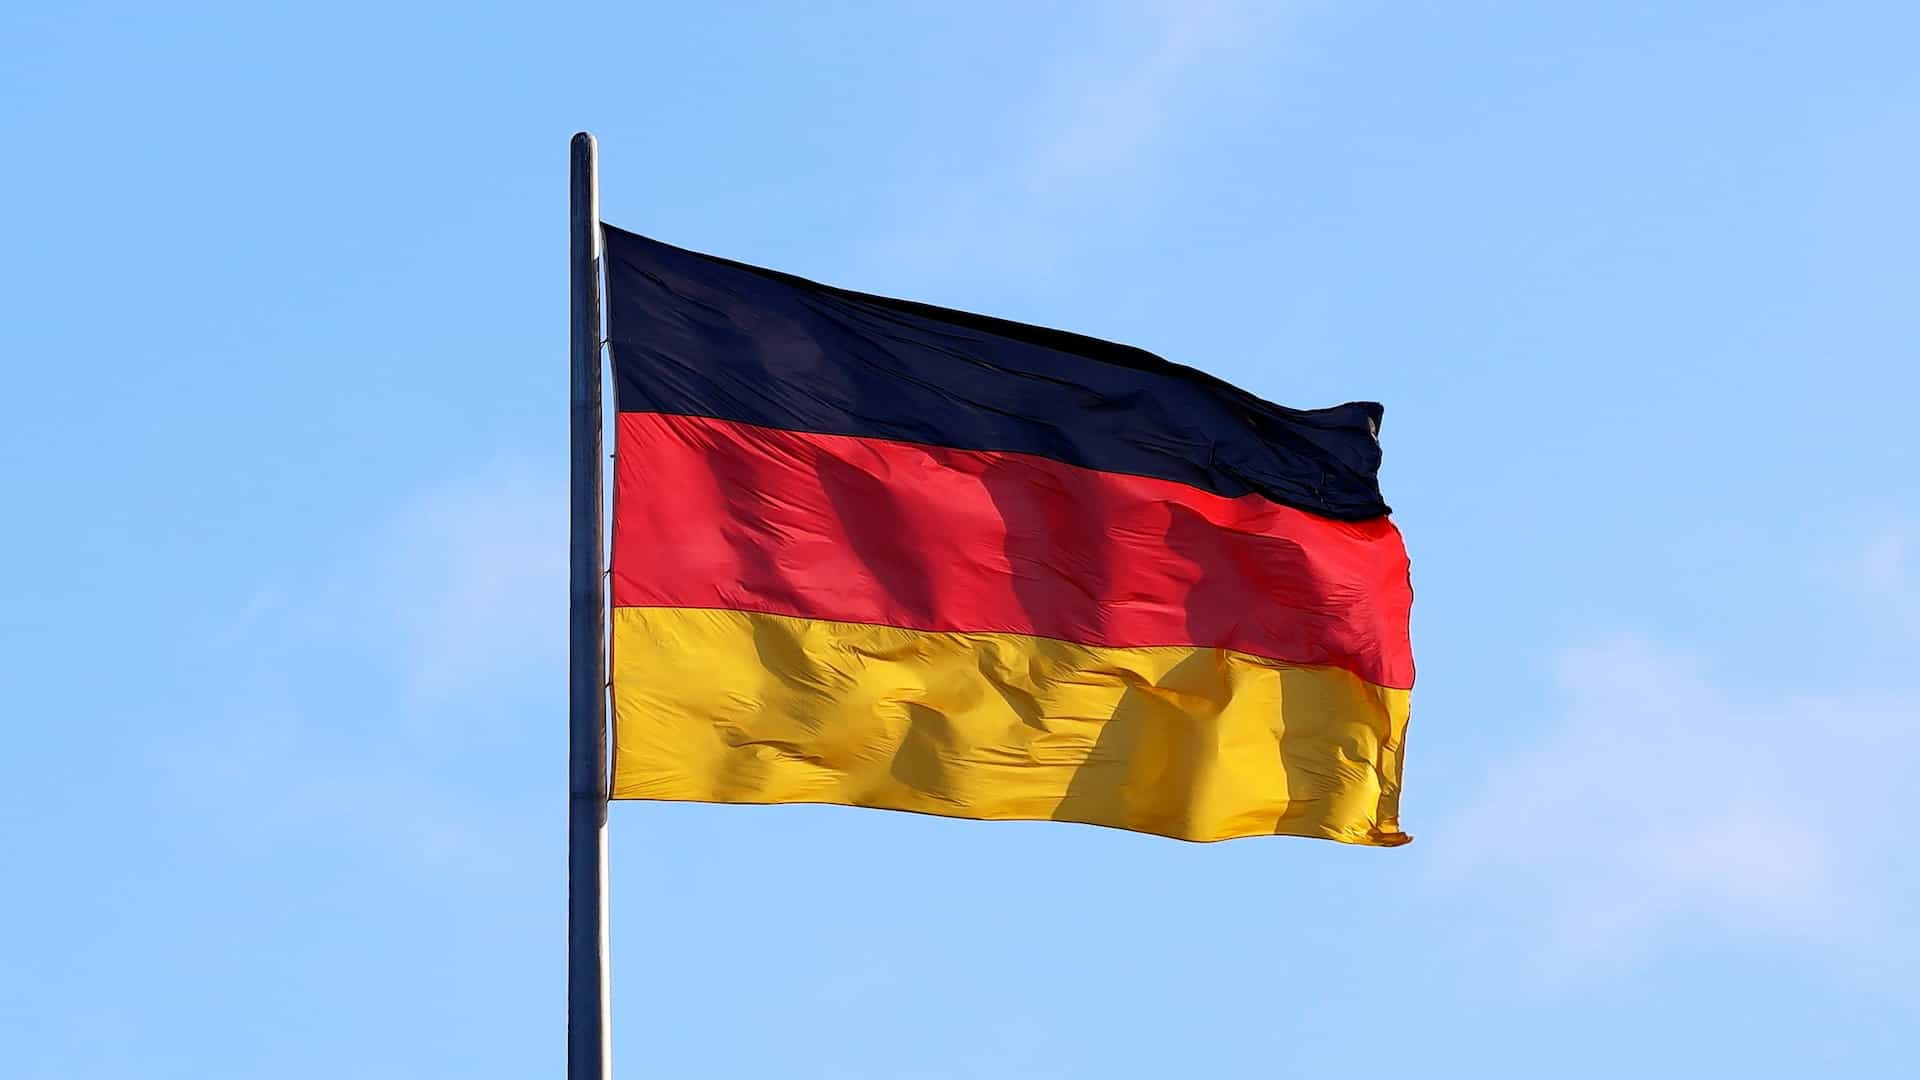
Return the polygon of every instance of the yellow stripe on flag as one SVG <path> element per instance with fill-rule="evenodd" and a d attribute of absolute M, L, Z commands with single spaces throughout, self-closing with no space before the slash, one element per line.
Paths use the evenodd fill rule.
<path fill-rule="evenodd" d="M 725 610 L 617 607 L 612 613 L 612 678 L 616 724 L 612 797 L 735 803 L 831 803 L 982 819 L 1047 819 L 1080 822 L 1203 841 L 1269 834 L 1312 836 L 1381 847 L 1405 843 L 1397 818 L 1409 692 L 1375 686 L 1338 668 L 1289 665 L 1230 651 L 1184 647 L 1088 647 L 1045 638 L 1003 633 L 939 633 Z"/>

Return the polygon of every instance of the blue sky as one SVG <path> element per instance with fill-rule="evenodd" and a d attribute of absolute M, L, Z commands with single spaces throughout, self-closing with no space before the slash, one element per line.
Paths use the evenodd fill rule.
<path fill-rule="evenodd" d="M 1285 839 L 1204 846 L 1057 824 L 978 824 L 827 808 L 613 807 L 614 1058 L 621 1075 L 699 1078 L 1894 1075 L 1910 1067 L 1920 885 L 1903 820 L 1920 765 L 1920 261 L 1920 15 L 1908 4 L 1273 3 L 15 5 L 0 15 L 0 361 L 6 369 L 0 691 L 10 737 L 0 759 L 0 1040 L 10 1077 L 556 1076 L 563 1047 L 566 138 L 583 126 L 601 135 L 607 219 L 666 240 L 853 286 L 1139 343 L 1298 407 L 1366 397 L 1386 402 L 1384 484 L 1415 559 L 1417 686 L 1404 811 L 1415 845 L 1388 852 Z"/>

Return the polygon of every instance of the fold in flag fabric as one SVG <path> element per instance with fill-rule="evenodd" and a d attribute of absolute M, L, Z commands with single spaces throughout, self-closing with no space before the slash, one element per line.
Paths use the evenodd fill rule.
<path fill-rule="evenodd" d="M 688 251 L 606 227 L 607 296 L 618 414 L 611 569 L 612 797 L 735 803 L 831 803 L 980 819 L 1048 819 L 1102 825 L 1199 841 L 1282 833 L 1387 847 L 1409 840 L 1397 822 L 1412 666 L 1407 553 L 1377 489 L 1379 405 L 1290 410 L 1140 350 L 1064 332 L 844 290 Z"/>

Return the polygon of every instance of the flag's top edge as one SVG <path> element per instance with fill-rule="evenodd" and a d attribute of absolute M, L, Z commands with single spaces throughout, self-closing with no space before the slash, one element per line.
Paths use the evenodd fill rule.
<path fill-rule="evenodd" d="M 1371 422 L 1376 436 L 1385 410 L 1381 402 L 1358 400 L 1312 409 L 1294 408 L 1267 400 L 1208 372 L 1170 360 L 1139 347 L 1056 328 L 1020 322 L 918 301 L 869 293 L 823 283 L 797 275 L 675 245 L 602 222 L 602 228 L 636 242 L 655 245 L 710 262 L 738 269 L 794 287 L 902 312 L 1126 368 L 1198 382 L 1213 390 L 1306 423 L 1324 417 L 1337 427 L 1349 426 L 1357 416 Z"/>
<path fill-rule="evenodd" d="M 956 446 L 1038 452 L 1080 464 L 1191 482 L 1231 497 L 1251 490 L 1308 510 L 1352 521 L 1389 513 L 1377 487 L 1381 404 L 1362 400 L 1318 409 L 1297 409 L 1270 402 L 1209 373 L 1170 361 L 1144 349 L 1058 329 L 828 285 L 792 274 L 683 248 L 605 224 L 611 287 L 609 310 L 622 410 L 681 412 L 829 433 L 877 435 Z M 869 368 L 897 366 L 911 351 L 934 365 L 901 372 L 894 387 L 902 397 L 881 409 L 868 393 L 843 396 L 819 386 L 768 416 L 767 380 L 817 377 L 781 356 L 780 367 L 725 373 L 714 368 L 715 341 L 727 341 L 729 352 L 748 337 L 734 320 L 753 292 L 742 278 L 726 285 L 726 274 L 744 274 L 805 300 L 779 329 L 780 347 L 820 334 L 840 342 L 883 341 Z M 951 392 L 946 356 L 976 353 L 994 362 L 974 365 L 976 375 L 1021 377 L 966 403 L 995 430 L 976 444 L 940 419 L 965 393 Z M 1083 388 L 1098 401 L 1089 413 L 1079 391 L 1061 392 L 1083 378 L 1101 386 Z M 677 372 L 665 380 L 641 374 L 662 364 Z M 771 360 L 765 346 L 755 343 L 754 365 Z M 1134 416 L 1132 435 L 1114 427 Z M 1023 431 L 999 446 L 1011 426 Z M 1086 367 L 1057 369 L 1068 358 Z M 682 311 L 669 319 L 660 304 Z M 654 299 L 635 307 L 642 292 Z"/>

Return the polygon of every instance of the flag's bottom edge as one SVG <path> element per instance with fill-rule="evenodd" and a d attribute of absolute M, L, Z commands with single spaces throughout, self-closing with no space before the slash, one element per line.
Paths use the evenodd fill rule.
<path fill-rule="evenodd" d="M 1022 823 L 1046 822 L 1084 826 L 1149 835 L 1198 844 L 1211 844 L 1230 840 L 1263 837 L 1279 837 L 1326 840 L 1350 845 L 1387 848 L 1403 846 L 1413 841 L 1414 835 L 1400 831 L 1397 824 L 1383 824 L 1379 829 L 1356 833 L 1330 829 L 1254 830 L 1196 835 L 1145 826 L 1042 815 L 979 813 L 819 799 L 753 799 L 647 795 L 615 792 L 611 797 L 613 802 L 636 803 L 648 802 L 690 805 L 761 807 L 788 806 L 830 807 L 909 814 L 953 820 Z"/>
<path fill-rule="evenodd" d="M 942 633 L 728 610 L 624 607 L 613 609 L 612 674 L 615 732 L 611 794 L 614 799 L 734 804 L 810 804 L 864 807 L 962 819 L 1072 822 L 1201 842 L 1266 835 L 1314 837 L 1367 846 L 1404 845 L 1398 810 L 1409 692 L 1373 685 L 1342 669 L 1284 664 L 1223 650 L 1179 647 L 1101 648 L 1007 633 Z"/>

